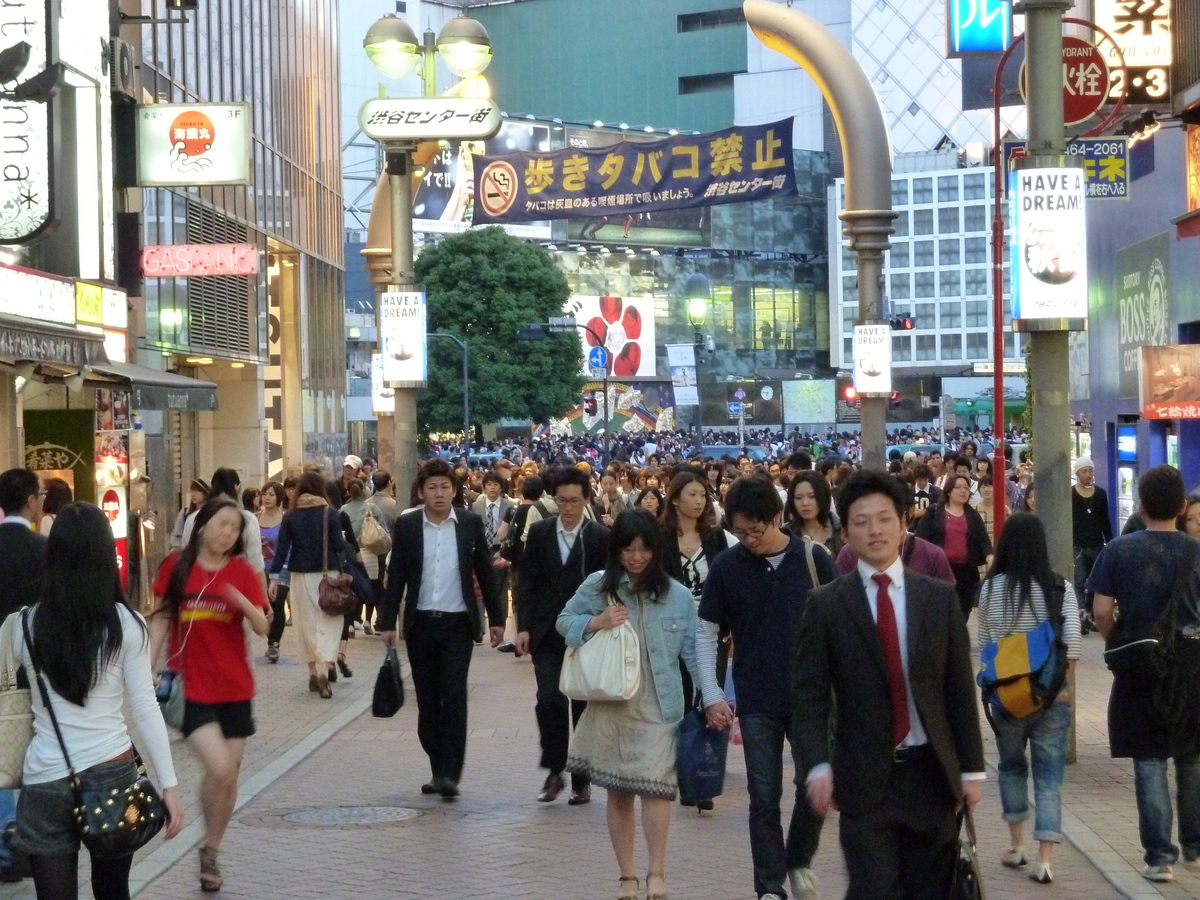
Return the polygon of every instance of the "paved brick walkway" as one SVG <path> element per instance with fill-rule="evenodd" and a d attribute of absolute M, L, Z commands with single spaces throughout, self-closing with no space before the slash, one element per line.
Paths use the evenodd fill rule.
<path fill-rule="evenodd" d="M 382 650 L 376 638 L 351 642 L 352 681 L 339 681 L 332 702 L 307 694 L 304 666 L 286 660 L 278 666 L 260 665 L 259 735 L 250 741 L 239 809 L 230 828 L 222 856 L 227 898 L 352 898 L 356 900 L 453 897 L 600 900 L 615 896 L 616 871 L 605 828 L 603 798 L 579 809 L 534 802 L 543 774 L 539 771 L 530 662 L 478 647 L 471 677 L 471 733 L 461 801 L 449 805 L 418 793 L 429 772 L 415 736 L 415 706 L 412 700 L 393 720 L 374 720 L 369 713 L 369 694 Z M 1068 843 L 1058 850 L 1053 887 L 1042 887 L 997 863 L 1006 841 L 994 779 L 989 780 L 978 816 L 980 849 L 988 898 L 1060 897 L 1099 900 L 1122 897 L 1200 897 L 1200 876 L 1178 869 L 1178 883 L 1158 891 L 1136 874 L 1140 865 L 1130 763 L 1108 759 L 1103 727 L 1109 677 L 1099 662 L 1099 641 L 1089 636 L 1080 689 L 1079 763 L 1068 770 L 1065 827 L 1088 855 Z M 753 897 L 746 820 L 745 776 L 740 752 L 732 747 L 726 792 L 713 815 L 675 808 L 666 876 L 673 897 L 706 900 L 746 900 Z M 154 842 L 138 859 L 133 873 L 139 900 L 174 900 L 199 896 L 195 847 L 201 836 L 195 800 L 198 767 L 185 744 L 175 744 L 190 827 L 173 843 Z M 842 897 L 845 877 L 833 818 L 828 824 L 816 863 L 824 899 Z M 306 824 L 289 820 L 299 814 L 335 820 L 360 807 L 379 808 L 389 817 L 411 809 L 414 818 L 374 825 Z M 0 887 L 0 900 L 34 897 L 29 883 Z M 639 867 L 644 868 L 645 850 L 639 839 Z"/>

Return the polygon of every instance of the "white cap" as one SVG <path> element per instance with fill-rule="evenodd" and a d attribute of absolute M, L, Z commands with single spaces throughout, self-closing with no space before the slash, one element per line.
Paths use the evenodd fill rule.
<path fill-rule="evenodd" d="M 1094 469 L 1094 464 L 1092 459 L 1087 456 L 1080 456 L 1073 462 L 1073 471 L 1076 475 L 1082 468 L 1090 468 Z"/>
<path fill-rule="evenodd" d="M 906 462 L 915 461 L 918 457 L 917 452 L 910 450 L 905 452 L 903 456 L 903 461 Z"/>
<path fill-rule="evenodd" d="M 362 469 L 362 461 L 360 457 L 353 455 L 348 455 L 344 458 L 343 467 L 352 466 L 356 471 Z"/>

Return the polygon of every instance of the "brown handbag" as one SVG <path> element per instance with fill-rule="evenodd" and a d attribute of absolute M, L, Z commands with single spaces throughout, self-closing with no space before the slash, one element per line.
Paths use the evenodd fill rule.
<path fill-rule="evenodd" d="M 330 508 L 326 507 L 323 513 L 322 543 L 323 547 L 322 577 L 318 589 L 318 604 L 321 610 L 328 615 L 341 617 L 356 611 L 359 605 L 359 601 L 353 590 L 353 580 L 351 575 L 338 570 L 336 574 L 329 574 L 328 556 L 329 538 L 328 513 Z"/>

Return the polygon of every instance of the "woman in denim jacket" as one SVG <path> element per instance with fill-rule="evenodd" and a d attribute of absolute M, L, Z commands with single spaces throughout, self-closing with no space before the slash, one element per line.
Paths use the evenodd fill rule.
<path fill-rule="evenodd" d="M 649 850 L 646 900 L 666 900 L 664 866 L 672 803 L 677 795 L 676 746 L 678 727 L 684 713 L 680 660 L 686 665 L 695 682 L 695 636 L 697 617 L 691 591 L 664 573 L 661 529 L 646 510 L 633 509 L 616 518 L 610 537 L 607 568 L 588 577 L 565 607 L 555 623 L 569 647 L 579 647 L 595 633 L 629 622 L 638 634 L 643 672 L 637 694 L 626 702 L 590 702 L 575 729 L 567 767 L 572 773 L 586 774 L 593 784 L 608 789 L 607 825 L 621 871 L 619 900 L 637 900 L 639 884 L 634 867 L 635 797 L 641 797 L 643 826 Z"/>

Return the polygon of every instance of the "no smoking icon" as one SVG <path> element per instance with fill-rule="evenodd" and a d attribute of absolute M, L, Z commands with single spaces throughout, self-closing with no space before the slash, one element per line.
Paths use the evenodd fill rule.
<path fill-rule="evenodd" d="M 512 165 L 503 161 L 496 161 L 489 164 L 484 170 L 480 179 L 480 201 L 484 210 L 489 216 L 499 217 L 509 210 L 516 198 L 517 188 L 517 174 Z"/>

